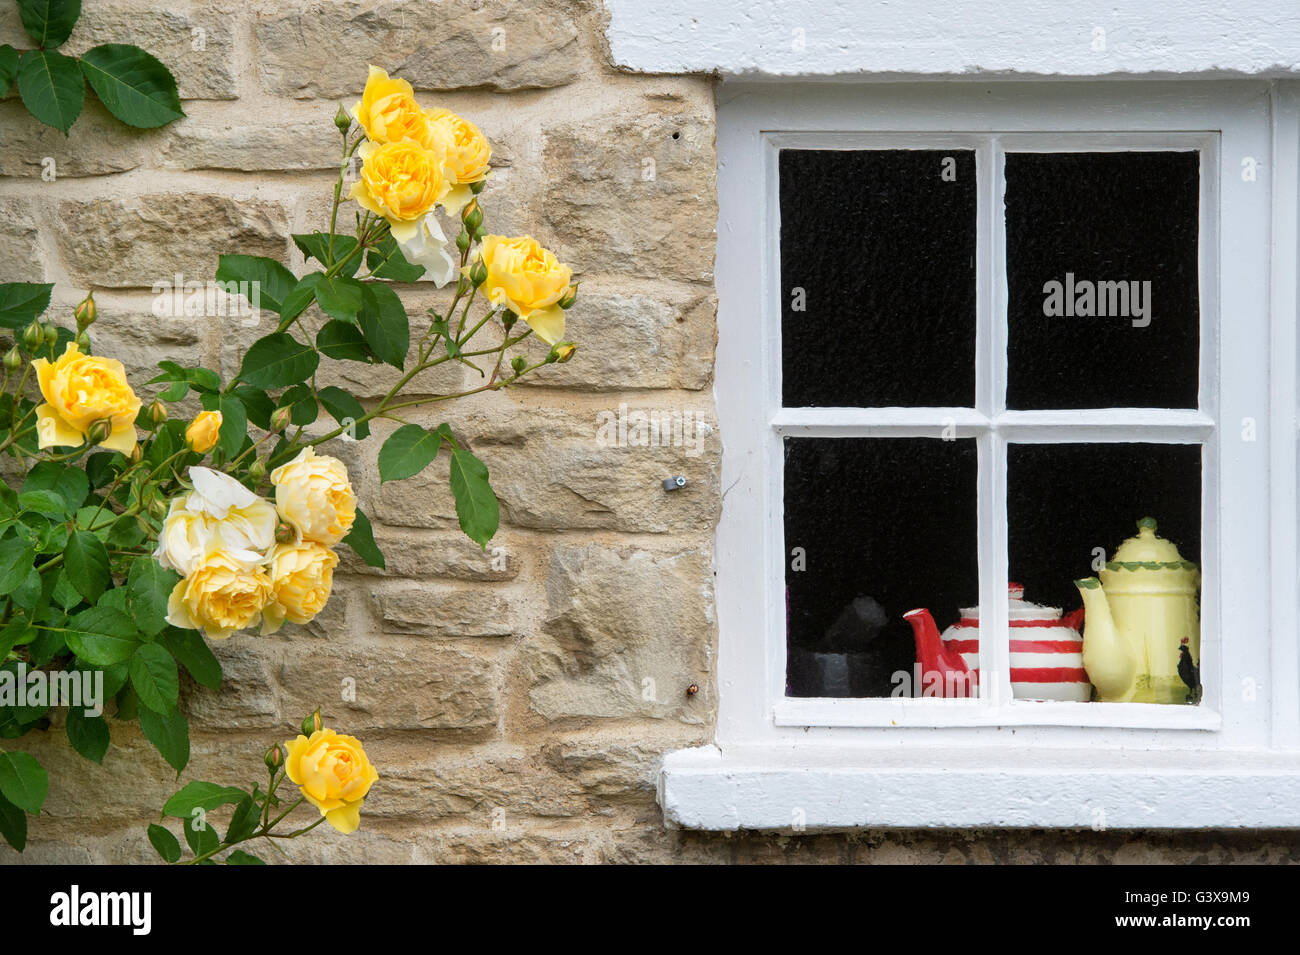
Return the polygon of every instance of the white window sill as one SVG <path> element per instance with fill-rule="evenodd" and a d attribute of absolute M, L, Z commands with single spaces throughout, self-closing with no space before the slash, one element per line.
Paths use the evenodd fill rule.
<path fill-rule="evenodd" d="M 768 747 L 722 751 L 714 745 L 672 752 L 666 756 L 659 784 L 659 798 L 669 826 L 703 830 L 887 827 L 1162 828 L 1300 828 L 1300 753 L 1141 751 L 963 749 L 911 751 L 844 748 Z"/>

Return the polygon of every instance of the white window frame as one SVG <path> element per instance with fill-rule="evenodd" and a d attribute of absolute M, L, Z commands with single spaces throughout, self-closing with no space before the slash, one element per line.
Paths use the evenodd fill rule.
<path fill-rule="evenodd" d="M 668 755 L 661 781 L 661 797 L 669 823 L 704 828 L 874 825 L 1185 826 L 1300 825 L 1300 657 L 1297 653 L 1296 415 L 1297 181 L 1300 177 L 1300 105 L 1288 82 L 1174 82 L 811 85 L 724 82 L 718 94 L 719 338 L 715 392 L 723 444 L 723 507 L 715 553 L 719 629 L 717 745 Z M 986 375 L 993 349 L 1005 350 L 1005 267 L 991 211 L 1001 207 L 999 147 L 1078 147 L 1202 149 L 1201 307 L 1202 357 L 1200 411 L 1131 410 L 1119 422 L 1142 440 L 1204 442 L 1202 644 L 1205 699 L 1198 708 L 1144 704 L 1054 704 L 1011 699 L 1006 641 L 981 641 L 981 668 L 999 675 L 980 700 L 802 700 L 785 698 L 781 439 L 784 434 L 875 434 L 935 436 L 936 411 L 966 435 L 981 430 L 980 600 L 996 633 L 1006 629 L 1005 519 L 989 506 L 1005 498 L 1004 471 L 995 464 L 1006 436 L 1030 440 L 1107 440 L 1116 412 L 1003 412 L 1001 375 Z M 975 144 L 981 177 L 976 409 L 781 409 L 775 151 L 781 145 L 957 146 Z M 1240 441 L 1241 422 L 1256 421 L 1256 441 Z M 1245 159 L 1256 162 L 1253 182 L 1240 172 Z"/>

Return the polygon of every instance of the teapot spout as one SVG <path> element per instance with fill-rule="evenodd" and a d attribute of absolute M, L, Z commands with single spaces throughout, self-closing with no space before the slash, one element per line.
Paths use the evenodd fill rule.
<path fill-rule="evenodd" d="M 921 669 L 921 696 L 968 697 L 976 695 L 975 675 L 971 673 L 960 655 L 947 649 L 944 645 L 936 625 L 928 610 L 921 608 L 902 614 L 913 630 L 917 651 L 917 661 Z"/>
<path fill-rule="evenodd" d="M 1131 700 L 1135 692 L 1138 663 L 1137 654 L 1127 637 L 1118 630 L 1112 617 L 1107 597 L 1099 579 L 1094 577 L 1074 581 L 1084 603 L 1084 622 L 1082 656 L 1085 669 L 1096 691 L 1098 701 L 1106 702 L 1122 702 Z"/>

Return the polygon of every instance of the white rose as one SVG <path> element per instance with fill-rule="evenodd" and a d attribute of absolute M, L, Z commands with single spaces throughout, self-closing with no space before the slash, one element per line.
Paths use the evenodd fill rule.
<path fill-rule="evenodd" d="M 194 488 L 191 492 L 178 496 L 171 501 L 154 556 L 161 565 L 187 576 L 211 553 L 221 550 L 234 560 L 251 567 L 265 561 L 267 553 L 273 545 L 277 518 L 275 506 L 269 501 L 259 497 L 228 475 L 208 468 L 191 467 L 188 473 Z"/>

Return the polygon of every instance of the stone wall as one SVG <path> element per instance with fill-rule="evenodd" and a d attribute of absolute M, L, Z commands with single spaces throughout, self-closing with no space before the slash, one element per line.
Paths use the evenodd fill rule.
<path fill-rule="evenodd" d="M 151 314 L 154 283 L 211 278 L 219 251 L 265 254 L 302 269 L 286 233 L 325 229 L 339 139 L 331 122 L 339 100 L 351 106 L 372 62 L 410 80 L 426 101 L 470 116 L 495 144 L 494 175 L 483 202 L 490 232 L 535 234 L 581 274 L 582 297 L 568 318 L 579 356 L 521 385 L 415 418 L 432 426 L 446 419 L 488 465 L 502 505 L 502 531 L 483 554 L 458 531 L 442 465 L 410 481 L 379 486 L 374 459 L 386 429 L 364 444 L 338 443 L 389 563 L 380 574 L 346 554 L 330 608 L 310 626 L 267 637 L 244 634 L 216 647 L 227 676 L 219 693 L 186 686 L 194 755 L 184 777 L 236 783 L 262 776 L 261 751 L 320 703 L 330 724 L 361 737 L 381 773 L 357 834 L 346 838 L 324 829 L 285 848 L 299 861 L 667 862 L 672 861 L 1291 861 L 1294 851 L 1286 838 L 1233 834 L 1006 833 L 698 834 L 666 831 L 653 792 L 661 753 L 712 740 L 715 705 L 711 543 L 721 498 L 713 400 L 715 168 L 712 85 L 706 78 L 632 76 L 610 67 L 598 0 L 167 0 L 95 0 L 68 44 L 76 51 L 109 40 L 137 43 L 162 57 L 177 75 L 188 118 L 157 132 L 127 131 L 91 102 L 68 138 L 33 121 L 13 98 L 0 104 L 0 280 L 56 281 L 56 302 L 70 308 L 93 283 L 103 316 L 94 329 L 98 351 L 122 356 L 137 383 L 164 357 L 235 371 L 247 344 L 267 331 L 224 318 L 161 320 Z M 117 725 L 102 768 L 71 754 L 59 726 L 24 740 L 55 781 L 24 858 L 0 847 L 0 861 L 151 861 L 144 829 L 178 781 L 132 725 Z M 610 447 L 597 439 L 599 415 L 620 410 L 690 413 L 706 423 L 700 447 Z M 381 396 L 392 375 L 332 368 L 333 381 L 365 399 Z M 444 368 L 419 386 L 424 393 L 452 390 L 474 372 Z M 0 5 L 0 41 L 25 46 L 12 4 Z M 414 316 L 440 292 L 416 284 L 401 291 Z M 662 478 L 683 473 L 686 489 L 666 495 Z M 42 180 L 45 157 L 54 157 L 55 181 Z M 350 678 L 357 698 L 341 698 Z"/>

